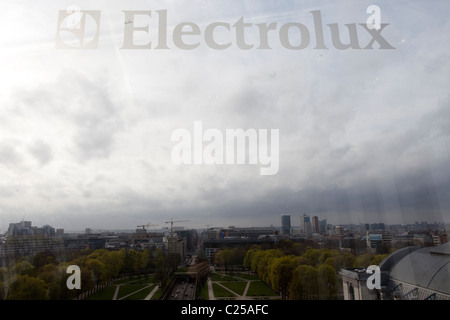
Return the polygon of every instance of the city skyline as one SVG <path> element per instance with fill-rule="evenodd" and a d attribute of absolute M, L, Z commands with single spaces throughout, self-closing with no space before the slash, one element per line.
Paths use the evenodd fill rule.
<path fill-rule="evenodd" d="M 91 232 L 119 232 L 123 231 L 130 232 L 136 232 L 136 230 L 142 230 L 143 225 L 118 228 L 98 228 L 86 225 L 84 228 L 77 229 L 69 228 L 67 229 L 62 226 L 58 226 L 47 223 L 40 224 L 30 220 L 11 221 L 7 226 L 0 226 L 0 234 L 4 234 L 8 232 L 8 229 L 11 224 L 19 224 L 23 222 L 31 223 L 34 228 L 51 227 L 55 229 L 62 229 L 66 233 L 85 233 L 87 229 Z M 241 228 L 247 229 L 256 228 L 277 228 L 283 235 L 283 225 L 281 221 L 280 222 L 267 225 L 239 225 L 230 221 L 230 223 L 223 226 L 209 225 L 200 226 L 186 225 L 185 223 L 176 225 L 173 227 L 174 231 L 187 230 L 193 229 L 198 230 L 218 229 Z M 345 222 L 336 224 L 311 214 L 310 218 L 318 217 L 318 223 L 325 221 L 327 226 L 370 226 L 379 224 L 383 224 L 385 228 L 402 225 L 407 226 L 420 225 L 424 224 L 431 225 L 443 225 L 445 228 L 450 226 L 450 222 L 432 221 L 412 221 L 408 223 L 396 224 L 386 224 L 381 221 L 365 222 L 361 221 L 357 223 Z M 290 230 L 298 229 L 304 230 L 304 226 L 302 223 L 303 214 L 298 216 L 297 220 L 294 215 L 287 214 L 283 214 L 279 216 L 282 216 L 286 215 L 291 217 Z M 144 229 L 150 232 L 157 232 L 165 230 L 165 232 L 170 232 L 171 226 L 165 223 L 158 225 L 150 224 Z"/>
<path fill-rule="evenodd" d="M 316 216 L 333 224 L 368 222 L 396 224 L 424 221 L 450 222 L 450 179 L 448 147 L 450 140 L 448 77 L 450 73 L 449 45 L 445 40 L 450 31 L 447 15 L 448 2 L 437 0 L 431 4 L 420 1 L 378 1 L 382 23 L 387 25 L 379 33 L 395 49 L 383 49 L 361 25 L 367 21 L 371 0 L 340 2 L 326 0 L 284 1 L 202 1 L 147 1 L 95 3 L 84 1 L 77 2 L 80 10 L 96 11 L 86 28 L 98 25 L 98 48 L 82 49 L 59 48 L 57 41 L 78 38 L 57 24 L 72 2 L 24 0 L 0 5 L 0 26 L 5 32 L 0 43 L 2 62 L 0 103 L 2 110 L 0 130 L 0 233 L 13 221 L 29 220 L 38 225 L 47 224 L 68 230 L 133 228 L 147 223 L 164 224 L 170 220 L 189 220 L 185 226 L 228 225 L 259 226 L 280 224 L 281 213 Z M 229 129 L 279 130 L 279 169 L 275 175 L 260 175 L 260 166 L 245 164 L 176 164 L 171 157 L 173 147 L 172 134 L 179 128 L 192 128 L 195 121 L 201 121 L 204 131 L 224 133 Z M 124 50 L 124 34 L 129 35 L 130 26 L 136 26 L 133 40 L 142 45 L 152 40 L 154 49 L 160 32 L 158 20 L 166 12 L 166 31 L 172 35 L 181 22 L 195 23 L 202 30 L 221 22 L 213 32 L 217 43 L 232 43 L 228 50 L 217 50 L 205 45 L 205 34 L 185 34 L 184 42 L 200 44 L 195 50 L 183 50 L 173 44 L 178 39 L 168 37 L 169 50 Z M 124 10 L 152 10 L 151 20 L 137 16 L 135 22 L 125 21 Z M 266 46 L 257 25 L 275 26 L 279 29 L 266 31 L 271 49 L 257 49 Z M 290 50 L 306 39 L 309 34 L 309 46 L 301 50 Z M 317 35 L 320 26 L 323 30 L 325 50 Z M 202 152 L 209 146 L 204 135 Z M 90 28 L 83 36 L 93 36 Z M 350 42 L 352 48 L 340 50 Z M 373 48 L 363 49 L 369 41 Z"/>

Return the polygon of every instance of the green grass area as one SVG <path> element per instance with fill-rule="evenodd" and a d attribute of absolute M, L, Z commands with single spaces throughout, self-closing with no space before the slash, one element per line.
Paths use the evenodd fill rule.
<path fill-rule="evenodd" d="M 158 289 L 152 297 L 151 300 L 157 300 L 163 296 L 163 292 L 160 287 L 159 289 L 158 287 Z"/>
<path fill-rule="evenodd" d="M 140 284 L 144 285 L 147 284 L 147 285 L 154 282 L 153 277 L 154 276 L 141 276 L 143 277 L 134 278 L 122 283 L 135 284 Z"/>
<path fill-rule="evenodd" d="M 114 284 L 120 284 L 127 283 L 132 281 L 136 281 L 138 278 L 139 280 L 139 278 L 135 276 L 136 277 L 132 277 L 124 278 L 120 280 L 114 282 Z"/>
<path fill-rule="evenodd" d="M 117 286 L 113 285 L 112 286 L 108 286 L 100 290 L 94 294 L 86 298 L 86 300 L 112 300 L 113 297 Z"/>
<path fill-rule="evenodd" d="M 212 283 L 214 294 L 215 297 L 234 297 L 236 296 L 229 291 L 224 288 L 216 283 Z"/>
<path fill-rule="evenodd" d="M 205 282 L 205 285 L 201 288 L 200 292 L 200 296 L 202 300 L 209 300 L 208 286 Z"/>
<path fill-rule="evenodd" d="M 277 294 L 268 286 L 263 282 L 261 281 L 252 281 L 247 292 L 247 296 L 277 296 Z"/>
<path fill-rule="evenodd" d="M 118 300 L 144 287 L 143 285 L 135 284 L 122 284 L 120 287 L 117 297 L 117 301 Z"/>
<path fill-rule="evenodd" d="M 189 267 L 185 267 L 187 266 L 179 268 L 176 270 L 176 273 L 186 273 L 188 271 Z"/>
<path fill-rule="evenodd" d="M 230 274 L 230 276 L 232 276 L 248 280 L 256 280 L 260 279 L 256 276 L 249 274 L 241 273 L 238 273 L 234 274 Z"/>
<path fill-rule="evenodd" d="M 152 285 L 147 288 L 144 287 L 146 286 L 141 286 L 141 288 L 139 289 L 146 288 L 129 296 L 123 299 L 124 300 L 142 300 L 146 298 L 148 296 L 155 286 L 155 285 L 156 284 Z"/>
<path fill-rule="evenodd" d="M 210 276 L 213 282 L 214 281 L 239 281 L 239 279 L 237 279 L 229 275 L 220 274 L 216 273 L 212 273 Z"/>
<path fill-rule="evenodd" d="M 247 285 L 247 282 L 245 281 L 229 281 L 225 282 L 221 282 L 221 284 L 239 295 L 242 295 Z"/>

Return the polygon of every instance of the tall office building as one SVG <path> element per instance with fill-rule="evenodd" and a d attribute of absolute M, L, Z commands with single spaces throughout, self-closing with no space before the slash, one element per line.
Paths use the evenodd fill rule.
<path fill-rule="evenodd" d="M 305 213 L 302 217 L 301 223 L 303 228 L 304 235 L 307 237 L 310 237 L 312 233 L 312 228 L 311 224 L 310 217 Z"/>
<path fill-rule="evenodd" d="M 326 219 L 324 219 L 319 221 L 319 233 L 324 233 L 322 234 L 326 233 L 327 229 L 327 224 Z"/>
<path fill-rule="evenodd" d="M 281 217 L 281 233 L 284 235 L 290 235 L 291 233 L 291 219 L 290 215 L 286 214 L 282 214 Z"/>
<path fill-rule="evenodd" d="M 319 220 L 317 216 L 313 216 L 312 219 L 312 232 L 315 233 L 319 233 Z"/>

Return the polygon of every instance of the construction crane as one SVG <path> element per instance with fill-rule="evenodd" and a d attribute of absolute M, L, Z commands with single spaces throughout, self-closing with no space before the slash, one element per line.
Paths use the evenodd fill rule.
<path fill-rule="evenodd" d="M 172 219 L 169 221 L 164 222 L 166 223 L 170 223 L 171 225 L 171 229 L 170 234 L 172 238 L 173 236 L 173 223 L 182 222 L 187 222 L 190 220 L 179 220 L 175 221 Z"/>
<path fill-rule="evenodd" d="M 136 227 L 139 227 L 137 228 L 142 227 L 143 230 L 146 231 L 146 227 L 151 226 L 158 226 L 153 224 L 148 223 L 148 224 L 143 225 L 139 225 Z"/>

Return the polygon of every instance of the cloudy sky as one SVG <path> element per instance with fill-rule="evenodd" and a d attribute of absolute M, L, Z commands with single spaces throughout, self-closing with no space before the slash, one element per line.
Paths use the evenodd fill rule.
<path fill-rule="evenodd" d="M 123 1 L 19 1 L 0 3 L 0 232 L 5 232 L 9 223 L 30 220 L 37 226 L 47 224 L 68 230 L 132 228 L 150 222 L 165 228 L 167 220 L 189 220 L 184 227 L 279 225 L 282 212 L 292 214 L 292 225 L 298 225 L 302 214 L 316 215 L 334 224 L 367 222 L 410 223 L 415 221 L 450 222 L 450 100 L 448 86 L 450 71 L 448 1 L 259 1 L 255 0 Z M 260 174 L 260 165 L 175 165 L 170 155 L 176 143 L 170 137 L 178 127 L 193 132 L 194 121 L 201 121 L 204 129 L 279 129 L 279 172 L 268 177 Z M 381 8 L 381 22 L 390 24 L 380 33 L 395 49 L 383 50 L 376 41 L 371 49 L 337 49 L 333 45 L 328 24 L 338 24 L 343 43 L 350 41 L 345 24 L 365 23 L 369 15 L 366 10 L 373 3 Z M 99 29 L 98 47 L 81 50 L 74 33 L 64 31 L 58 20 L 59 14 L 74 6 L 87 10 L 101 11 L 98 25 L 88 15 L 83 36 L 87 44 Z M 247 51 L 239 47 L 234 28 L 216 28 L 215 39 L 218 43 L 232 43 L 225 51 L 209 48 L 203 37 L 205 27 L 215 22 L 236 23 L 241 17 L 247 25 L 244 42 L 255 46 Z M 281 45 L 279 31 L 285 23 L 302 23 L 310 32 L 310 45 L 301 50 L 290 50 Z M 190 21 L 199 26 L 201 36 L 186 36 L 186 43 L 200 43 L 195 50 L 178 49 L 171 36 L 177 24 Z M 326 49 L 315 49 L 313 10 L 321 11 Z M 133 31 L 133 44 L 140 45 L 152 42 L 152 49 L 123 49 L 125 29 L 149 25 L 148 31 Z M 167 13 L 167 49 L 156 49 L 160 27 L 157 11 Z M 277 30 L 267 35 L 271 49 L 257 49 L 261 40 L 257 25 L 275 23 Z M 151 18 L 142 16 L 125 24 L 124 10 L 152 10 Z M 371 36 L 362 26 L 357 25 L 358 40 L 362 48 L 370 42 Z M 303 41 L 294 26 L 288 36 L 293 46 Z M 75 48 L 61 50 L 56 39 Z"/>

